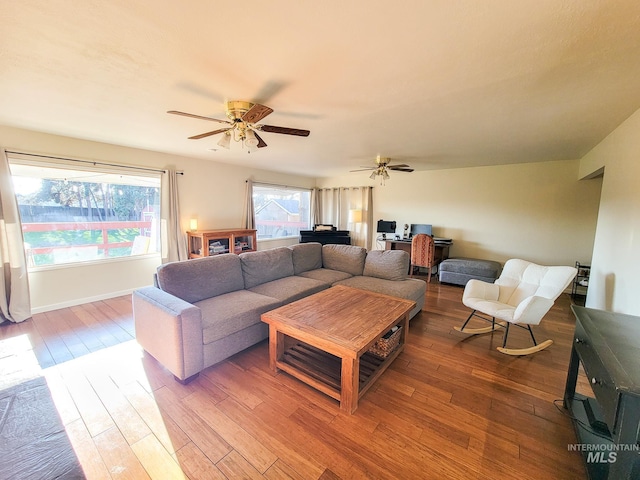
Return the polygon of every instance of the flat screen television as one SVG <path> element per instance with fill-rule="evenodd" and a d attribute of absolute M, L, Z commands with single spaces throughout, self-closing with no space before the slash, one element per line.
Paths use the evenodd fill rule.
<path fill-rule="evenodd" d="M 377 233 L 381 233 L 385 234 L 390 233 L 395 233 L 396 227 L 396 223 L 395 221 L 391 221 L 379 220 L 377 223 Z"/>
<path fill-rule="evenodd" d="M 410 229 L 410 236 L 423 233 L 423 234 L 432 235 L 432 225 L 428 224 L 411 224 Z"/>

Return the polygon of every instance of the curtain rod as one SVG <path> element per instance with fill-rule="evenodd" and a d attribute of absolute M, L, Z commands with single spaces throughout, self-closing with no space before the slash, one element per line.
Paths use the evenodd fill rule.
<path fill-rule="evenodd" d="M 141 171 L 147 171 L 159 173 L 167 173 L 166 170 L 157 169 L 117 164 L 113 164 L 104 162 L 76 159 L 54 156 L 14 151 L 6 150 L 5 152 L 8 154 L 15 154 L 43 158 L 52 159 L 75 162 L 90 164 L 94 165 L 108 166 L 120 168 L 124 168 Z M 184 175 L 184 172 L 175 172 L 180 175 Z"/>
<path fill-rule="evenodd" d="M 301 190 L 311 190 L 312 188 L 305 187 L 291 186 L 279 184 L 275 184 L 263 182 L 255 181 L 251 180 L 254 185 L 270 186 L 272 187 L 283 188 L 293 188 Z M 245 180 L 245 184 L 249 182 L 249 180 Z"/>
<path fill-rule="evenodd" d="M 351 189 L 374 188 L 374 186 L 351 186 L 349 187 L 325 187 L 319 188 L 321 187 L 315 187 L 319 190 L 326 190 L 343 189 L 347 189 L 347 190 Z"/>

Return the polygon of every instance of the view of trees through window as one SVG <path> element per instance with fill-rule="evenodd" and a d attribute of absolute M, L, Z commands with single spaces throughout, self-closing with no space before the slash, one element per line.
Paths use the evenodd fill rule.
<path fill-rule="evenodd" d="M 299 232 L 310 228 L 310 190 L 306 190 L 283 187 L 253 184 L 253 196 L 256 226 L 258 239 L 281 238 L 295 236 L 299 236 Z"/>
<path fill-rule="evenodd" d="M 68 167 L 46 167 L 10 162 L 13 181 L 20 211 L 27 259 L 30 266 L 35 266 L 70 263 L 159 252 L 160 196 L 160 177 L 109 173 L 98 171 L 72 169 Z"/>

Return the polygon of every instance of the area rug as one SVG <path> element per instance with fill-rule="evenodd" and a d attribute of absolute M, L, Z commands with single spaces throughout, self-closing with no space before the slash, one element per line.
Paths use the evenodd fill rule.
<path fill-rule="evenodd" d="M 54 404 L 45 379 L 41 377 L 4 388 L 0 393 L 0 479 L 17 479 L 21 480 L 84 479 L 83 471 L 76 457 Z"/>

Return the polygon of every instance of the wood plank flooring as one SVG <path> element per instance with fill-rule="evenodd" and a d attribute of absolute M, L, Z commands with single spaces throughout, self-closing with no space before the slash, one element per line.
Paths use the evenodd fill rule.
<path fill-rule="evenodd" d="M 527 357 L 509 357 L 494 350 L 502 342 L 502 331 L 471 338 L 453 330 L 470 312 L 461 304 L 462 288 L 431 282 L 423 311 L 411 321 L 406 349 L 363 397 L 354 416 L 341 413 L 337 402 L 283 373 L 273 376 L 268 367 L 268 344 L 264 342 L 204 371 L 194 382 L 183 387 L 135 342 L 130 296 L 126 296 L 36 315 L 26 323 L 0 325 L 0 389 L 40 376 L 45 378 L 60 418 L 87 479 L 351 479 L 355 478 L 574 479 L 587 478 L 579 452 L 568 452 L 568 445 L 577 442 L 571 424 L 558 400 L 562 398 L 574 327 L 568 294 L 562 296 L 535 332 L 539 342 L 550 337 L 555 343 L 546 350 Z M 529 346 L 528 332 L 511 328 L 510 346 Z M 53 461 L 57 452 L 43 452 L 41 462 Z M 580 389 L 588 392 L 588 384 L 581 378 Z"/>

